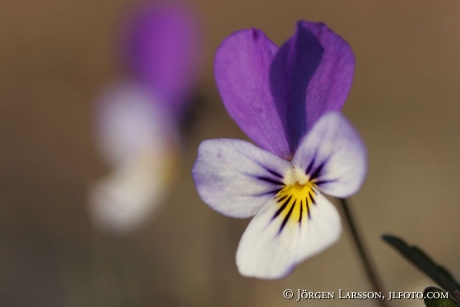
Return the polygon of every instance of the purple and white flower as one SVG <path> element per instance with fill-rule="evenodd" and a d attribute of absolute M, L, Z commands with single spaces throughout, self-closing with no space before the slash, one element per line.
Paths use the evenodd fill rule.
<path fill-rule="evenodd" d="M 279 278 L 288 274 L 299 262 L 320 252 L 338 240 L 341 232 L 341 222 L 337 210 L 322 193 L 337 197 L 347 197 L 358 191 L 364 180 L 367 169 L 366 149 L 358 133 L 339 111 L 343 105 L 350 89 L 354 70 L 354 56 L 348 44 L 324 24 L 301 21 L 297 25 L 296 33 L 279 48 L 266 37 L 262 31 L 255 29 L 238 31 L 227 38 L 218 49 L 215 59 L 215 76 L 218 88 L 227 111 L 240 127 L 259 147 L 245 141 L 230 139 L 217 139 L 204 141 L 199 147 L 198 156 L 193 169 L 193 175 L 198 193 L 204 202 L 222 214 L 239 218 L 247 218 L 255 215 L 241 238 L 236 255 L 237 266 L 242 275 L 269 279 Z"/>
<path fill-rule="evenodd" d="M 113 84 L 104 90 L 97 100 L 95 122 L 95 134 L 99 151 L 102 157 L 112 168 L 111 172 L 92 186 L 90 193 L 90 214 L 98 228 L 114 232 L 129 232 L 138 228 L 164 198 L 172 181 L 179 155 L 180 141 L 178 128 L 180 119 L 187 108 L 191 93 L 197 82 L 198 51 L 200 43 L 200 30 L 194 15 L 188 8 L 179 2 L 164 4 L 147 2 L 135 7 L 123 24 L 121 39 L 121 55 L 129 75 L 127 79 Z"/>

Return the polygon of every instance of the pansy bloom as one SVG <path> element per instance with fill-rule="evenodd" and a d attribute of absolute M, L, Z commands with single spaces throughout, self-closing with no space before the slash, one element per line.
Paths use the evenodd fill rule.
<path fill-rule="evenodd" d="M 119 232 L 127 232 L 137 229 L 146 219 L 163 199 L 172 181 L 179 154 L 179 122 L 188 107 L 191 93 L 197 82 L 198 58 L 200 39 L 199 26 L 194 14 L 186 5 L 179 2 L 167 3 L 144 2 L 138 5 L 128 14 L 121 31 L 121 48 L 122 61 L 129 75 L 128 79 L 116 83 L 105 89 L 97 100 L 95 122 L 95 134 L 99 151 L 102 157 L 112 168 L 111 173 L 97 182 L 90 191 L 90 213 L 96 225 L 105 230 Z"/>
<path fill-rule="evenodd" d="M 204 202 L 222 214 L 239 218 L 254 217 L 244 233 L 239 244 L 236 257 L 237 266 L 242 275 L 270 279 L 283 277 L 291 271 L 297 263 L 323 250 L 338 240 L 341 232 L 340 218 L 336 209 L 322 193 L 337 197 L 347 197 L 357 192 L 364 180 L 367 168 L 366 149 L 358 133 L 339 111 L 344 103 L 351 86 L 354 68 L 354 56 L 348 44 L 322 23 L 298 22 L 295 34 L 279 48 L 266 37 L 262 31 L 256 29 L 244 30 L 232 34 L 220 45 L 215 58 L 215 76 L 218 88 L 227 111 L 240 127 L 259 147 L 243 140 L 225 139 L 206 140 L 199 146 L 197 159 L 193 169 L 193 175 L 198 193 Z"/>

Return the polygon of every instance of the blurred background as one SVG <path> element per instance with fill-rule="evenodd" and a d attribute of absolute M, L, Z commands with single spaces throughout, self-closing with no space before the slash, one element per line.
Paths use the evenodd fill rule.
<path fill-rule="evenodd" d="M 371 291 L 346 228 L 338 244 L 299 265 L 291 275 L 277 282 L 240 277 L 235 266 L 235 254 L 239 240 L 249 221 L 230 218 L 213 211 L 199 199 L 190 175 L 199 143 L 204 139 L 224 137 L 247 139 L 225 112 L 215 85 L 212 68 L 214 52 L 223 39 L 236 30 L 253 27 L 260 28 L 278 45 L 293 34 L 296 20 L 323 21 L 350 43 L 357 59 L 354 83 L 344 111 L 362 135 L 368 147 L 370 163 L 368 177 L 361 191 L 352 198 L 352 207 L 388 291 L 420 291 L 433 284 L 379 239 L 383 233 L 396 234 L 428 251 L 430 255 L 460 277 L 459 250 L 456 246 L 460 225 L 457 220 L 460 208 L 456 198 L 460 181 L 460 85 L 460 2 L 452 0 L 439 1 L 293 0 L 286 2 L 272 0 L 188 1 L 187 5 L 194 10 L 202 30 L 201 68 L 196 72 L 197 86 L 190 99 L 192 116 L 177 148 L 176 174 L 169 184 L 169 190 L 156 208 L 137 229 L 124 233 L 106 231 L 95 224 L 88 210 L 88 192 L 93 184 L 112 171 L 97 149 L 93 122 L 96 98 L 104 87 L 127 74 L 118 59 L 117 49 L 120 21 L 136 2 L 123 0 L 56 0 L 24 1 L 0 0 L 0 306 L 86 306 L 289 306 L 297 304 L 312 306 L 374 306 L 376 302 L 352 300 L 285 301 L 281 292 L 287 288 L 314 291 Z M 418 300 L 393 301 L 391 306 L 423 306 Z"/>

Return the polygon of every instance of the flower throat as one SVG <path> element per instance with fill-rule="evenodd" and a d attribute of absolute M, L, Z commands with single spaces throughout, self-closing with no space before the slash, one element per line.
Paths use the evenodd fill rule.
<path fill-rule="evenodd" d="M 310 180 L 310 177 L 306 175 L 300 170 L 296 168 L 292 168 L 284 177 L 284 181 L 285 185 L 274 197 L 277 202 L 279 207 L 272 219 L 273 220 L 278 218 L 283 219 L 279 230 L 279 234 L 282 231 L 288 222 L 293 224 L 298 223 L 300 227 L 302 221 L 304 221 L 311 218 L 311 206 L 315 204 L 315 198 L 318 192 L 314 180 Z"/>

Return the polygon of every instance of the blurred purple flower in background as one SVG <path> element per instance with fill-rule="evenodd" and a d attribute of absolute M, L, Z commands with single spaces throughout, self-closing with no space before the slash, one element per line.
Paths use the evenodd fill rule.
<path fill-rule="evenodd" d="M 347 197 L 357 192 L 364 180 L 367 169 L 366 149 L 358 133 L 339 111 L 344 103 L 351 86 L 354 68 L 354 56 L 348 44 L 323 24 L 299 21 L 295 35 L 279 48 L 266 37 L 262 31 L 254 29 L 236 32 L 227 38 L 218 49 L 215 59 L 215 78 L 226 109 L 240 127 L 260 148 L 242 140 L 220 139 L 204 141 L 199 148 L 193 174 L 198 193 L 205 203 L 225 215 L 242 218 L 254 216 L 240 241 L 236 257 L 238 269 L 242 275 L 270 279 L 283 277 L 291 271 L 296 264 L 328 247 L 339 238 L 341 231 L 340 217 L 334 206 L 323 196 L 321 192 L 337 197 Z"/>
<path fill-rule="evenodd" d="M 139 81 L 144 82 L 149 89 L 153 92 L 164 108 L 174 116 L 180 116 L 187 107 L 186 105 L 189 100 L 189 96 L 196 85 L 198 68 L 200 63 L 199 57 L 201 37 L 196 17 L 186 5 L 176 1 L 171 1 L 166 4 L 159 4 L 148 2 L 132 12 L 127 21 L 122 38 L 122 56 L 127 68 Z"/>
<path fill-rule="evenodd" d="M 105 230 L 116 232 L 126 232 L 133 231 L 142 224 L 165 195 L 173 179 L 180 147 L 179 122 L 186 111 L 193 91 L 197 84 L 198 60 L 198 51 L 201 39 L 198 24 L 190 10 L 178 2 L 163 4 L 147 2 L 137 7 L 129 14 L 122 30 L 121 43 L 122 60 L 129 74 L 129 77 L 108 87 L 99 97 L 96 104 L 95 133 L 97 144 L 102 157 L 113 169 L 107 176 L 96 183 L 90 190 L 90 213 L 96 225 Z"/>

